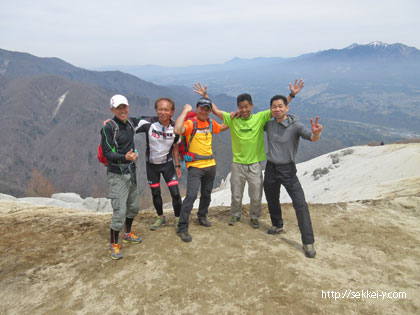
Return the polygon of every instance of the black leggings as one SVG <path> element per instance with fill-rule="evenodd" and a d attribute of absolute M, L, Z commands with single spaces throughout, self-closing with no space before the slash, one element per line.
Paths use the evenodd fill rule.
<path fill-rule="evenodd" d="M 153 201 L 154 206 L 159 216 L 163 215 L 162 200 L 160 186 L 160 175 L 162 175 L 167 185 L 171 195 L 172 199 L 172 204 L 174 209 L 175 217 L 179 217 L 182 203 L 181 198 L 179 191 L 178 184 L 178 180 L 174 166 L 172 161 L 166 163 L 160 164 L 153 164 L 146 161 L 146 169 L 148 181 L 152 193 Z"/>

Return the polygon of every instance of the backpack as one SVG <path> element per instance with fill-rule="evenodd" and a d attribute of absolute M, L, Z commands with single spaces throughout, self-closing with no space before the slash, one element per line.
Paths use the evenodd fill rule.
<path fill-rule="evenodd" d="M 184 157 L 187 152 L 188 152 L 187 145 L 186 137 L 185 136 L 181 136 L 181 141 L 178 146 L 180 160 L 183 162 L 184 162 Z M 197 114 L 193 111 L 189 112 L 188 112 L 184 120 L 185 121 L 195 118 Z"/>
<path fill-rule="evenodd" d="M 193 123 L 193 129 L 190 136 L 189 142 L 187 144 L 187 140 L 185 136 L 182 136 L 182 138 L 181 142 L 178 147 L 179 149 L 179 153 L 183 168 L 184 170 L 185 166 L 184 168 L 186 162 L 191 162 L 199 160 L 203 160 L 212 159 L 213 155 L 208 156 L 200 155 L 195 153 L 189 152 L 189 148 L 196 133 L 198 129 L 199 130 L 209 129 L 211 134 L 212 132 L 213 134 L 213 127 L 212 120 L 210 119 L 206 120 L 209 122 L 209 127 L 201 128 L 197 128 L 197 123 L 196 114 L 194 113 L 195 115 L 190 115 L 190 117 L 193 116 L 193 118 L 186 117 L 185 121 L 186 120 L 191 120 Z"/>
<path fill-rule="evenodd" d="M 106 124 L 110 124 L 112 126 L 113 132 L 113 138 L 112 143 L 114 146 L 110 149 L 114 152 L 116 152 L 118 148 L 118 144 L 116 140 L 118 135 L 119 129 L 119 127 L 117 123 L 112 119 L 108 120 Z M 108 161 L 106 157 L 103 154 L 103 150 L 101 142 L 100 144 L 99 142 L 97 156 L 99 162 L 106 166 L 108 165 Z M 132 128 L 133 132 L 135 130 L 133 121 L 129 118 L 127 120 Z"/>

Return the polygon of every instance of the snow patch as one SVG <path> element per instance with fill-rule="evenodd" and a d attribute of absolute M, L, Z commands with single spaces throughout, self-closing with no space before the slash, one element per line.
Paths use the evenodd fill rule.
<path fill-rule="evenodd" d="M 375 48 L 380 47 L 388 47 L 388 44 L 386 43 L 384 43 L 380 41 L 375 41 L 370 43 L 369 42 L 368 46 L 375 47 Z"/>
<path fill-rule="evenodd" d="M 57 99 L 57 106 L 52 116 L 51 120 L 55 118 L 55 117 L 62 105 L 66 97 L 69 92 L 70 91 L 66 91 L 64 94 Z"/>
<path fill-rule="evenodd" d="M 395 192 L 402 183 L 408 183 L 417 178 L 420 182 L 420 144 L 394 144 L 379 146 L 358 146 L 339 150 L 326 154 L 305 162 L 297 164 L 297 175 L 304 190 L 307 203 L 329 203 L 344 202 L 368 199 L 377 199 L 390 192 Z M 211 206 L 230 206 L 231 198 L 230 181 L 226 180 L 223 189 L 215 190 L 212 194 Z M 280 202 L 290 203 L 292 201 L 282 186 L 280 196 Z M 248 188 L 245 184 L 243 204 L 249 203 Z M 198 199 L 193 206 L 198 208 Z M 267 203 L 264 194 L 262 202 Z"/>
<path fill-rule="evenodd" d="M 3 64 L 0 67 L 0 75 L 5 75 L 9 62 L 9 60 L 4 60 Z"/>

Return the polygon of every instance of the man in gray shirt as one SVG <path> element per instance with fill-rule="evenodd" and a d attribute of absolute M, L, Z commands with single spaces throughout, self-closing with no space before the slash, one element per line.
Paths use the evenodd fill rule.
<path fill-rule="evenodd" d="M 273 226 L 268 231 L 269 234 L 277 234 L 283 232 L 283 223 L 280 202 L 280 187 L 283 185 L 291 198 L 296 213 L 305 255 L 310 258 L 314 258 L 316 254 L 314 246 L 314 238 L 311 220 L 304 193 L 296 174 L 295 158 L 299 143 L 300 137 L 310 141 L 317 142 L 320 138 L 322 129 L 322 125 L 318 124 L 319 117 L 316 117 L 315 123 L 310 119 L 312 131 L 306 129 L 302 123 L 298 121 L 297 117 L 292 115 L 287 115 L 289 108 L 286 97 L 280 95 L 275 95 L 270 102 L 270 109 L 273 119 L 266 124 L 264 129 L 267 133 L 268 145 L 267 163 L 265 172 L 264 185 L 264 189 Z"/>

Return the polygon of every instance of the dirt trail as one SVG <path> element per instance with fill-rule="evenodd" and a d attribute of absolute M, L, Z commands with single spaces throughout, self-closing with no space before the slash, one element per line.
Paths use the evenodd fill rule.
<path fill-rule="evenodd" d="M 313 259 L 304 258 L 294 211 L 290 204 L 284 205 L 285 234 L 274 236 L 266 234 L 270 222 L 265 205 L 260 230 L 252 229 L 246 214 L 234 228 L 227 225 L 228 207 L 211 208 L 209 218 L 213 223 L 211 229 L 196 225 L 194 209 L 190 231 L 193 238 L 192 243 L 184 243 L 174 234 L 172 214 L 168 213 L 170 225 L 153 232 L 148 229 L 153 220 L 153 212 L 142 212 L 134 224 L 134 230 L 142 232 L 143 244 L 123 246 L 124 259 L 117 261 L 110 260 L 108 245 L 110 214 L 100 214 L 83 211 L 20 204 L 9 201 L 0 201 L 0 222 L 6 232 L 1 243 L 0 283 L 0 314 L 294 314 L 418 314 L 420 310 L 420 194 L 411 192 L 406 196 L 393 196 L 385 199 L 323 205 L 315 204 L 310 205 L 316 241 L 317 257 Z M 327 299 L 327 291 L 333 290 L 344 294 L 346 290 L 352 290 L 353 294 L 370 292 L 369 298 Z M 372 291 L 406 292 L 406 298 L 384 299 L 372 298 Z"/>

